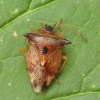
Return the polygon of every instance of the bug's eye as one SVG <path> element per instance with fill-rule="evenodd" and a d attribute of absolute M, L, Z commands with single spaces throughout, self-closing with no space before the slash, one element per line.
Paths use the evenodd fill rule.
<path fill-rule="evenodd" d="M 43 47 L 42 49 L 42 53 L 45 54 L 48 52 L 48 48 L 47 47 Z"/>

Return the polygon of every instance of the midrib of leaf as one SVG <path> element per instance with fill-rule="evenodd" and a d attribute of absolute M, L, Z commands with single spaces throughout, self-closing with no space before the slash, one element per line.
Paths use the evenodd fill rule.
<path fill-rule="evenodd" d="M 14 19 L 10 21 L 9 22 L 9 23 L 3 25 L 0 29 L 0 31 L 7 27 L 11 24 L 18 20 L 19 19 L 29 14 L 30 13 L 34 12 L 38 10 L 47 6 L 51 5 L 51 4 L 56 2 L 60 0 L 56 0 L 54 1 L 53 1 L 45 5 L 44 5 L 32 10 L 29 10 L 32 0 L 30 3 L 28 8 L 25 12 L 18 16 Z M 35 20 L 34 18 L 34 21 L 39 22 L 41 21 L 39 20 Z M 44 22 L 43 20 L 42 22 Z"/>

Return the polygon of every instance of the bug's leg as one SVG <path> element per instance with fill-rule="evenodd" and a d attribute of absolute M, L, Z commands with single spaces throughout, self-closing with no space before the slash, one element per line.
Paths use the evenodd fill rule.
<path fill-rule="evenodd" d="M 62 65 L 57 74 L 60 73 L 64 66 L 67 61 L 67 57 L 66 56 L 62 56 L 62 59 L 64 59 L 64 61 Z M 61 83 L 57 80 L 56 76 L 55 79 L 58 84 L 59 84 Z"/>
<path fill-rule="evenodd" d="M 55 82 L 56 80 L 57 84 L 61 84 L 60 83 L 55 76 Z"/>
<path fill-rule="evenodd" d="M 62 21 L 62 17 L 56 25 L 59 29 L 59 30 L 62 32 L 57 35 L 60 37 L 62 37 L 64 33 L 64 31 L 61 27 L 60 25 Z"/>
<path fill-rule="evenodd" d="M 40 23 L 40 29 L 43 29 L 43 23 Z"/>
<path fill-rule="evenodd" d="M 62 56 L 62 58 L 64 61 L 61 67 L 62 68 L 60 68 L 58 73 L 60 73 L 66 63 L 68 59 L 66 56 Z"/>
<path fill-rule="evenodd" d="M 32 29 L 30 33 L 38 33 L 36 34 L 43 32 L 43 23 L 40 23 L 40 28 L 33 30 Z"/>
<path fill-rule="evenodd" d="M 20 52 L 24 58 L 25 58 L 24 52 L 25 53 L 29 50 L 27 49 L 22 48 L 21 50 L 20 48 Z"/>
<path fill-rule="evenodd" d="M 25 38 L 25 40 L 26 48 L 21 48 L 19 51 L 22 55 L 25 59 L 25 55 L 24 55 L 28 50 L 27 38 Z"/>
<path fill-rule="evenodd" d="M 42 32 L 43 30 L 43 23 L 40 23 L 40 28 L 35 30 L 38 30 L 36 31 Z"/>
<path fill-rule="evenodd" d="M 40 32 L 43 32 L 43 23 L 40 23 Z"/>

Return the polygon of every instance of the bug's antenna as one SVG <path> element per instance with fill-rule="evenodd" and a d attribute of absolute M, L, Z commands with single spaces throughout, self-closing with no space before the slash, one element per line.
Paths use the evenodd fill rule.
<path fill-rule="evenodd" d="M 72 29 L 75 33 L 79 34 L 87 43 L 87 38 L 86 38 L 78 31 L 72 27 L 68 25 L 64 25 L 67 27 L 70 29 Z"/>

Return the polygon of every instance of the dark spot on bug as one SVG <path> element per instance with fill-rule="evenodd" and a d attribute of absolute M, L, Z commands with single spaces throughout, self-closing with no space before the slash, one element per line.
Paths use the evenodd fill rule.
<path fill-rule="evenodd" d="M 33 88 L 36 88 L 34 89 L 39 88 L 40 88 L 41 91 L 44 91 L 46 88 L 46 82 L 45 80 L 43 84 L 39 83 L 38 84 L 36 80 L 34 80 L 33 83 Z"/>
<path fill-rule="evenodd" d="M 42 86 L 42 89 L 40 90 L 44 91 L 46 88 L 46 81 L 45 81 Z"/>
<path fill-rule="evenodd" d="M 37 83 L 35 79 L 33 82 L 33 87 L 37 88 L 35 87 L 37 87 Z"/>
<path fill-rule="evenodd" d="M 47 47 L 43 47 L 42 49 L 42 53 L 45 54 L 48 52 L 48 48 Z"/>

